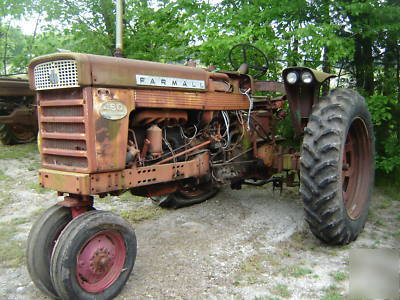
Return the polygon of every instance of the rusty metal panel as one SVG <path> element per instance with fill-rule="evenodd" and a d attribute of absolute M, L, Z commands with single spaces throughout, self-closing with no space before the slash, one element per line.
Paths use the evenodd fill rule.
<path fill-rule="evenodd" d="M 121 172 L 112 172 L 95 174 L 91 175 L 91 194 L 106 192 L 115 190 L 119 190 L 150 185 L 165 182 L 172 181 L 204 175 L 208 172 L 208 153 L 205 153 L 190 161 L 144 167 L 137 167 L 130 169 L 126 169 Z"/>
<path fill-rule="evenodd" d="M 28 68 L 29 82 L 31 89 L 35 90 L 34 68 L 39 64 L 51 61 L 68 60 L 68 59 L 76 61 L 76 65 L 78 77 L 78 85 L 82 87 L 85 86 L 90 86 L 92 83 L 92 78 L 90 62 L 87 54 L 71 53 L 56 53 L 42 56 L 36 58 L 31 61 Z"/>
<path fill-rule="evenodd" d="M 134 109 L 133 90 L 123 89 L 107 89 L 86 87 L 82 89 L 70 89 L 59 91 L 42 91 L 38 93 L 38 115 L 39 115 L 42 164 L 43 168 L 76 172 L 89 173 L 101 171 L 122 170 L 125 166 L 125 162 L 129 116 L 130 111 Z M 115 103 L 112 101 L 119 101 L 127 107 L 127 115 L 120 120 L 107 120 L 101 116 L 100 109 L 103 103 L 108 102 Z"/>
<path fill-rule="evenodd" d="M 202 69 L 178 65 L 169 64 L 145 61 L 114 57 L 75 53 L 55 53 L 38 57 L 31 61 L 29 65 L 29 79 L 31 88 L 35 90 L 34 68 L 39 64 L 51 61 L 70 60 L 76 61 L 76 65 L 78 76 L 78 85 L 82 87 L 87 86 L 96 86 L 119 87 L 132 88 L 137 86 L 136 79 L 136 75 L 140 75 L 161 76 L 178 78 L 196 80 L 202 80 L 207 84 L 208 82 L 209 72 Z M 149 88 L 154 89 L 151 85 Z M 162 89 L 164 87 L 156 87 Z"/>
<path fill-rule="evenodd" d="M 138 89 L 134 91 L 136 107 L 165 108 L 196 109 L 201 110 L 247 110 L 249 106 L 249 101 L 245 95 L 229 93 L 210 92 L 206 93 L 198 93 L 177 91 L 147 90 Z"/>
<path fill-rule="evenodd" d="M 93 85 L 100 86 L 127 87 L 137 87 L 136 75 L 146 75 L 171 77 L 178 78 L 196 80 L 204 80 L 207 84 L 208 72 L 202 69 L 184 66 L 138 60 L 110 57 L 94 55 L 88 55 L 91 65 L 93 77 Z M 153 90 L 156 87 L 148 86 Z M 157 87 L 163 89 L 163 87 Z"/>
<path fill-rule="evenodd" d="M 283 156 L 282 154 L 283 164 L 283 169 L 286 170 L 299 170 L 299 161 L 300 155 L 296 154 L 284 154 Z"/>
<path fill-rule="evenodd" d="M 260 81 L 256 80 L 255 82 L 254 80 L 254 87 L 255 91 L 277 92 L 280 93 L 285 94 L 286 92 L 284 84 L 280 82 L 272 81 Z"/>
<path fill-rule="evenodd" d="M 35 92 L 30 89 L 28 80 L 23 79 L 1 78 L 0 79 L 0 96 L 34 96 Z"/>
<path fill-rule="evenodd" d="M 31 108 L 23 107 L 18 108 L 14 109 L 12 113 L 6 116 L 0 116 L 0 123 L 5 124 L 18 125 L 26 125 L 36 127 L 37 126 L 36 113 L 35 109 Z"/>
<path fill-rule="evenodd" d="M 42 187 L 50 188 L 61 192 L 65 192 L 79 194 L 88 194 L 90 187 L 89 174 L 66 172 L 54 170 L 44 169 L 39 169 L 39 182 Z"/>
<path fill-rule="evenodd" d="M 256 151 L 257 156 L 256 157 L 262 160 L 263 160 L 263 162 L 266 167 L 270 167 L 272 166 L 275 155 L 276 149 L 275 150 L 275 145 L 271 145 L 265 144 L 257 148 L 257 153 Z"/>
<path fill-rule="evenodd" d="M 46 169 L 39 169 L 39 178 L 41 186 L 63 192 L 85 195 L 92 195 L 101 193 L 151 185 L 166 182 L 178 180 L 192 177 L 196 177 L 207 174 L 209 168 L 208 159 L 208 153 L 204 153 L 189 161 L 145 167 L 135 167 L 131 169 L 126 169 L 122 171 L 97 173 L 93 174 L 88 174 L 72 172 L 68 172 Z"/>
<path fill-rule="evenodd" d="M 144 126 L 155 123 L 155 124 L 172 125 L 172 126 L 178 124 L 182 125 L 186 123 L 188 119 L 188 112 L 183 110 L 167 110 L 143 110 L 135 114 L 133 121 L 133 126 Z"/>
<path fill-rule="evenodd" d="M 88 95 L 86 89 L 68 89 L 70 90 L 49 91 L 45 91 L 38 93 L 39 144 L 41 156 L 42 168 L 87 173 L 94 168 L 94 162 L 91 158 L 88 142 L 89 132 L 87 125 L 89 118 L 89 111 L 86 103 L 89 102 Z"/>
<path fill-rule="evenodd" d="M 95 136 L 95 148 L 96 172 L 117 170 L 121 170 L 125 168 L 126 155 L 127 149 L 127 142 L 129 119 L 130 112 L 134 109 L 135 105 L 133 101 L 133 89 L 116 89 L 92 88 L 93 100 L 93 107 L 91 123 L 88 129 L 90 132 L 92 129 Z M 125 116 L 117 120 L 113 120 L 107 119 L 101 115 L 102 106 L 107 103 L 108 104 L 116 104 L 116 103 L 125 105 L 127 111 Z"/>

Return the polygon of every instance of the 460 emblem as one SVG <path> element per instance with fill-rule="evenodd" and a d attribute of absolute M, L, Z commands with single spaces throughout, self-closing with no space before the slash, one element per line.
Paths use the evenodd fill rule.
<path fill-rule="evenodd" d="M 108 101 L 101 104 L 99 112 L 102 117 L 106 119 L 113 120 L 119 120 L 125 117 L 128 113 L 127 108 L 124 103 L 117 101 Z"/>

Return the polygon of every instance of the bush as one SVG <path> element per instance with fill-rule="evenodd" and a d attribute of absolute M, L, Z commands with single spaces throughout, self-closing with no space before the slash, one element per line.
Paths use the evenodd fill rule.
<path fill-rule="evenodd" d="M 376 146 L 376 164 L 377 174 L 382 175 L 386 175 L 387 178 L 395 178 L 389 181 L 397 183 L 395 179 L 400 175 L 400 103 L 394 94 L 392 97 L 379 94 L 375 94 L 372 96 L 367 98 L 369 109 L 371 113 L 375 128 Z"/>

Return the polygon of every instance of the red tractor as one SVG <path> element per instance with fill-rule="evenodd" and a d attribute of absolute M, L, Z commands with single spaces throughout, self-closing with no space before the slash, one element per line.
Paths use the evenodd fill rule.
<path fill-rule="evenodd" d="M 247 44 L 241 44 L 232 49 L 230 56 L 235 71 L 211 72 L 201 68 L 76 53 L 59 53 L 38 57 L 29 64 L 30 87 L 37 91 L 41 167 L 39 174 L 41 186 L 56 190 L 63 200 L 47 210 L 32 227 L 29 237 L 27 252 L 28 270 L 36 286 L 47 295 L 64 299 L 110 299 L 118 294 L 128 279 L 135 262 L 137 242 L 133 228 L 125 220 L 110 212 L 96 210 L 93 205 L 94 196 L 119 195 L 125 192 L 152 198 L 156 204 L 165 207 L 180 207 L 202 202 L 216 194 L 221 186 L 228 184 L 234 189 L 240 189 L 242 185 L 260 186 L 271 182 L 277 188 L 299 184 L 304 203 L 305 218 L 315 236 L 329 244 L 344 245 L 356 239 L 366 222 L 374 177 L 374 137 L 371 118 L 364 100 L 357 92 L 347 89 L 337 89 L 321 97 L 320 86 L 333 75 L 302 67 L 291 67 L 283 71 L 283 83 L 255 79 L 267 72 L 268 62 L 261 50 Z M 304 139 L 299 148 L 288 148 L 278 128 L 290 111 L 294 131 Z"/>

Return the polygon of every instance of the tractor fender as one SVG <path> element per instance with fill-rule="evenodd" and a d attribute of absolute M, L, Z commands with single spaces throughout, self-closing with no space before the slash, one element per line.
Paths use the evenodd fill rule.
<path fill-rule="evenodd" d="M 26 107 L 22 106 L 24 107 L 19 107 L 14 109 L 9 115 L 4 116 L 0 116 L 0 124 L 7 124 L 12 125 L 16 124 L 25 125 L 36 127 L 37 127 L 37 120 L 36 111 L 34 108 L 30 108 Z"/>

